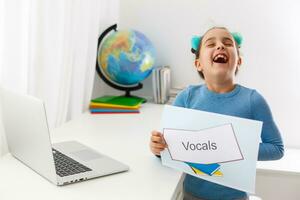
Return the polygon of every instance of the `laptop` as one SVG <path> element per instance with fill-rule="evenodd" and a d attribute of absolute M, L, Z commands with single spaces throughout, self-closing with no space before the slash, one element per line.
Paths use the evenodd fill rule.
<path fill-rule="evenodd" d="M 19 94 L 4 89 L 0 89 L 0 100 L 2 108 L 2 118 L 7 140 L 8 147 L 12 155 L 20 161 L 39 174 L 54 184 L 59 186 L 83 181 L 94 178 L 127 171 L 130 170 L 128 166 L 94 150 L 85 145 L 75 141 L 68 141 L 60 143 L 51 144 L 45 108 L 43 101 L 32 96 Z"/>

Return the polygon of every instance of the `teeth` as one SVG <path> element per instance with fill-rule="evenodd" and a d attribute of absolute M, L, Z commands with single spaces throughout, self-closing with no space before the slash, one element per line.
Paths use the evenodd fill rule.
<path fill-rule="evenodd" d="M 227 56 L 222 54 L 219 54 L 214 57 L 214 61 L 215 61 L 219 58 L 223 58 L 226 62 L 227 60 Z"/>

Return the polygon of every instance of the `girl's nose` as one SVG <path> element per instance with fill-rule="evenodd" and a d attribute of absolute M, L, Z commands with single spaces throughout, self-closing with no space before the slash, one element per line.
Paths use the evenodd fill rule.
<path fill-rule="evenodd" d="M 219 43 L 217 47 L 217 50 L 224 50 L 225 48 L 223 44 L 221 43 Z"/>

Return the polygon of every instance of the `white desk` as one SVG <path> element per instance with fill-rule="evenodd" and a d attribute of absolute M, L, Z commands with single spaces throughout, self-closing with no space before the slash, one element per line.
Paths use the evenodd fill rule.
<path fill-rule="evenodd" d="M 0 159 L 0 200 L 13 200 L 28 199 L 32 200 L 36 199 L 51 200 L 55 199 L 74 200 L 113 199 L 143 199 L 160 200 L 175 199 L 180 187 L 181 173 L 166 167 L 162 166 L 159 159 L 152 155 L 149 149 L 149 140 L 151 130 L 159 128 L 161 114 L 163 106 L 152 104 L 144 104 L 140 114 L 93 115 L 89 114 L 85 114 L 80 117 L 65 124 L 51 133 L 53 142 L 58 142 L 68 140 L 76 140 L 81 142 L 130 166 L 130 171 L 124 173 L 108 176 L 66 186 L 59 187 L 55 186 L 25 166 L 10 155 L 7 155 Z M 289 174 L 300 177 L 300 150 L 287 150 L 284 158 L 278 161 L 258 162 L 258 174 L 266 172 Z"/>
<path fill-rule="evenodd" d="M 284 199 L 293 200 L 299 200 L 300 198 L 300 149 L 286 149 L 284 157 L 280 160 L 274 161 L 261 161 L 257 162 L 256 185 L 256 193 L 261 197 L 266 200 L 272 199 L 273 200 L 280 200 Z"/>
<path fill-rule="evenodd" d="M 71 200 L 80 200 L 84 199 L 89 200 L 131 199 L 156 200 L 160 199 L 165 200 L 175 198 L 174 193 L 181 177 L 181 173 L 161 165 L 160 160 L 151 153 L 149 149 L 150 131 L 159 127 L 161 111 L 162 106 L 156 105 L 144 104 L 140 114 L 122 114 L 97 115 L 85 114 L 78 118 L 67 123 L 55 131 L 51 134 L 53 143 L 68 140 L 77 140 L 128 165 L 131 169 L 127 172 L 99 178 L 79 183 L 58 187 L 52 184 L 15 159 L 11 155 L 7 155 L 0 159 L 0 200 L 32 200 L 36 199 L 41 200 L 54 200 L 58 199 Z"/>
<path fill-rule="evenodd" d="M 285 149 L 285 154 L 283 158 L 279 160 L 273 161 L 261 161 L 257 162 L 257 172 L 264 173 L 274 173 L 283 175 L 287 175 L 298 176 L 300 179 L 300 149 L 293 149 L 287 148 L 289 149 Z"/>

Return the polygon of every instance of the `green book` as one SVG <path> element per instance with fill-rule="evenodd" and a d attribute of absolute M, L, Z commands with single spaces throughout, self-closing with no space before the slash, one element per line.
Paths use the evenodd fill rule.
<path fill-rule="evenodd" d="M 111 104 L 115 105 L 132 106 L 136 106 L 144 102 L 144 100 L 140 98 L 136 97 L 132 97 L 118 96 L 104 96 L 93 99 L 90 101 L 96 103 Z"/>

